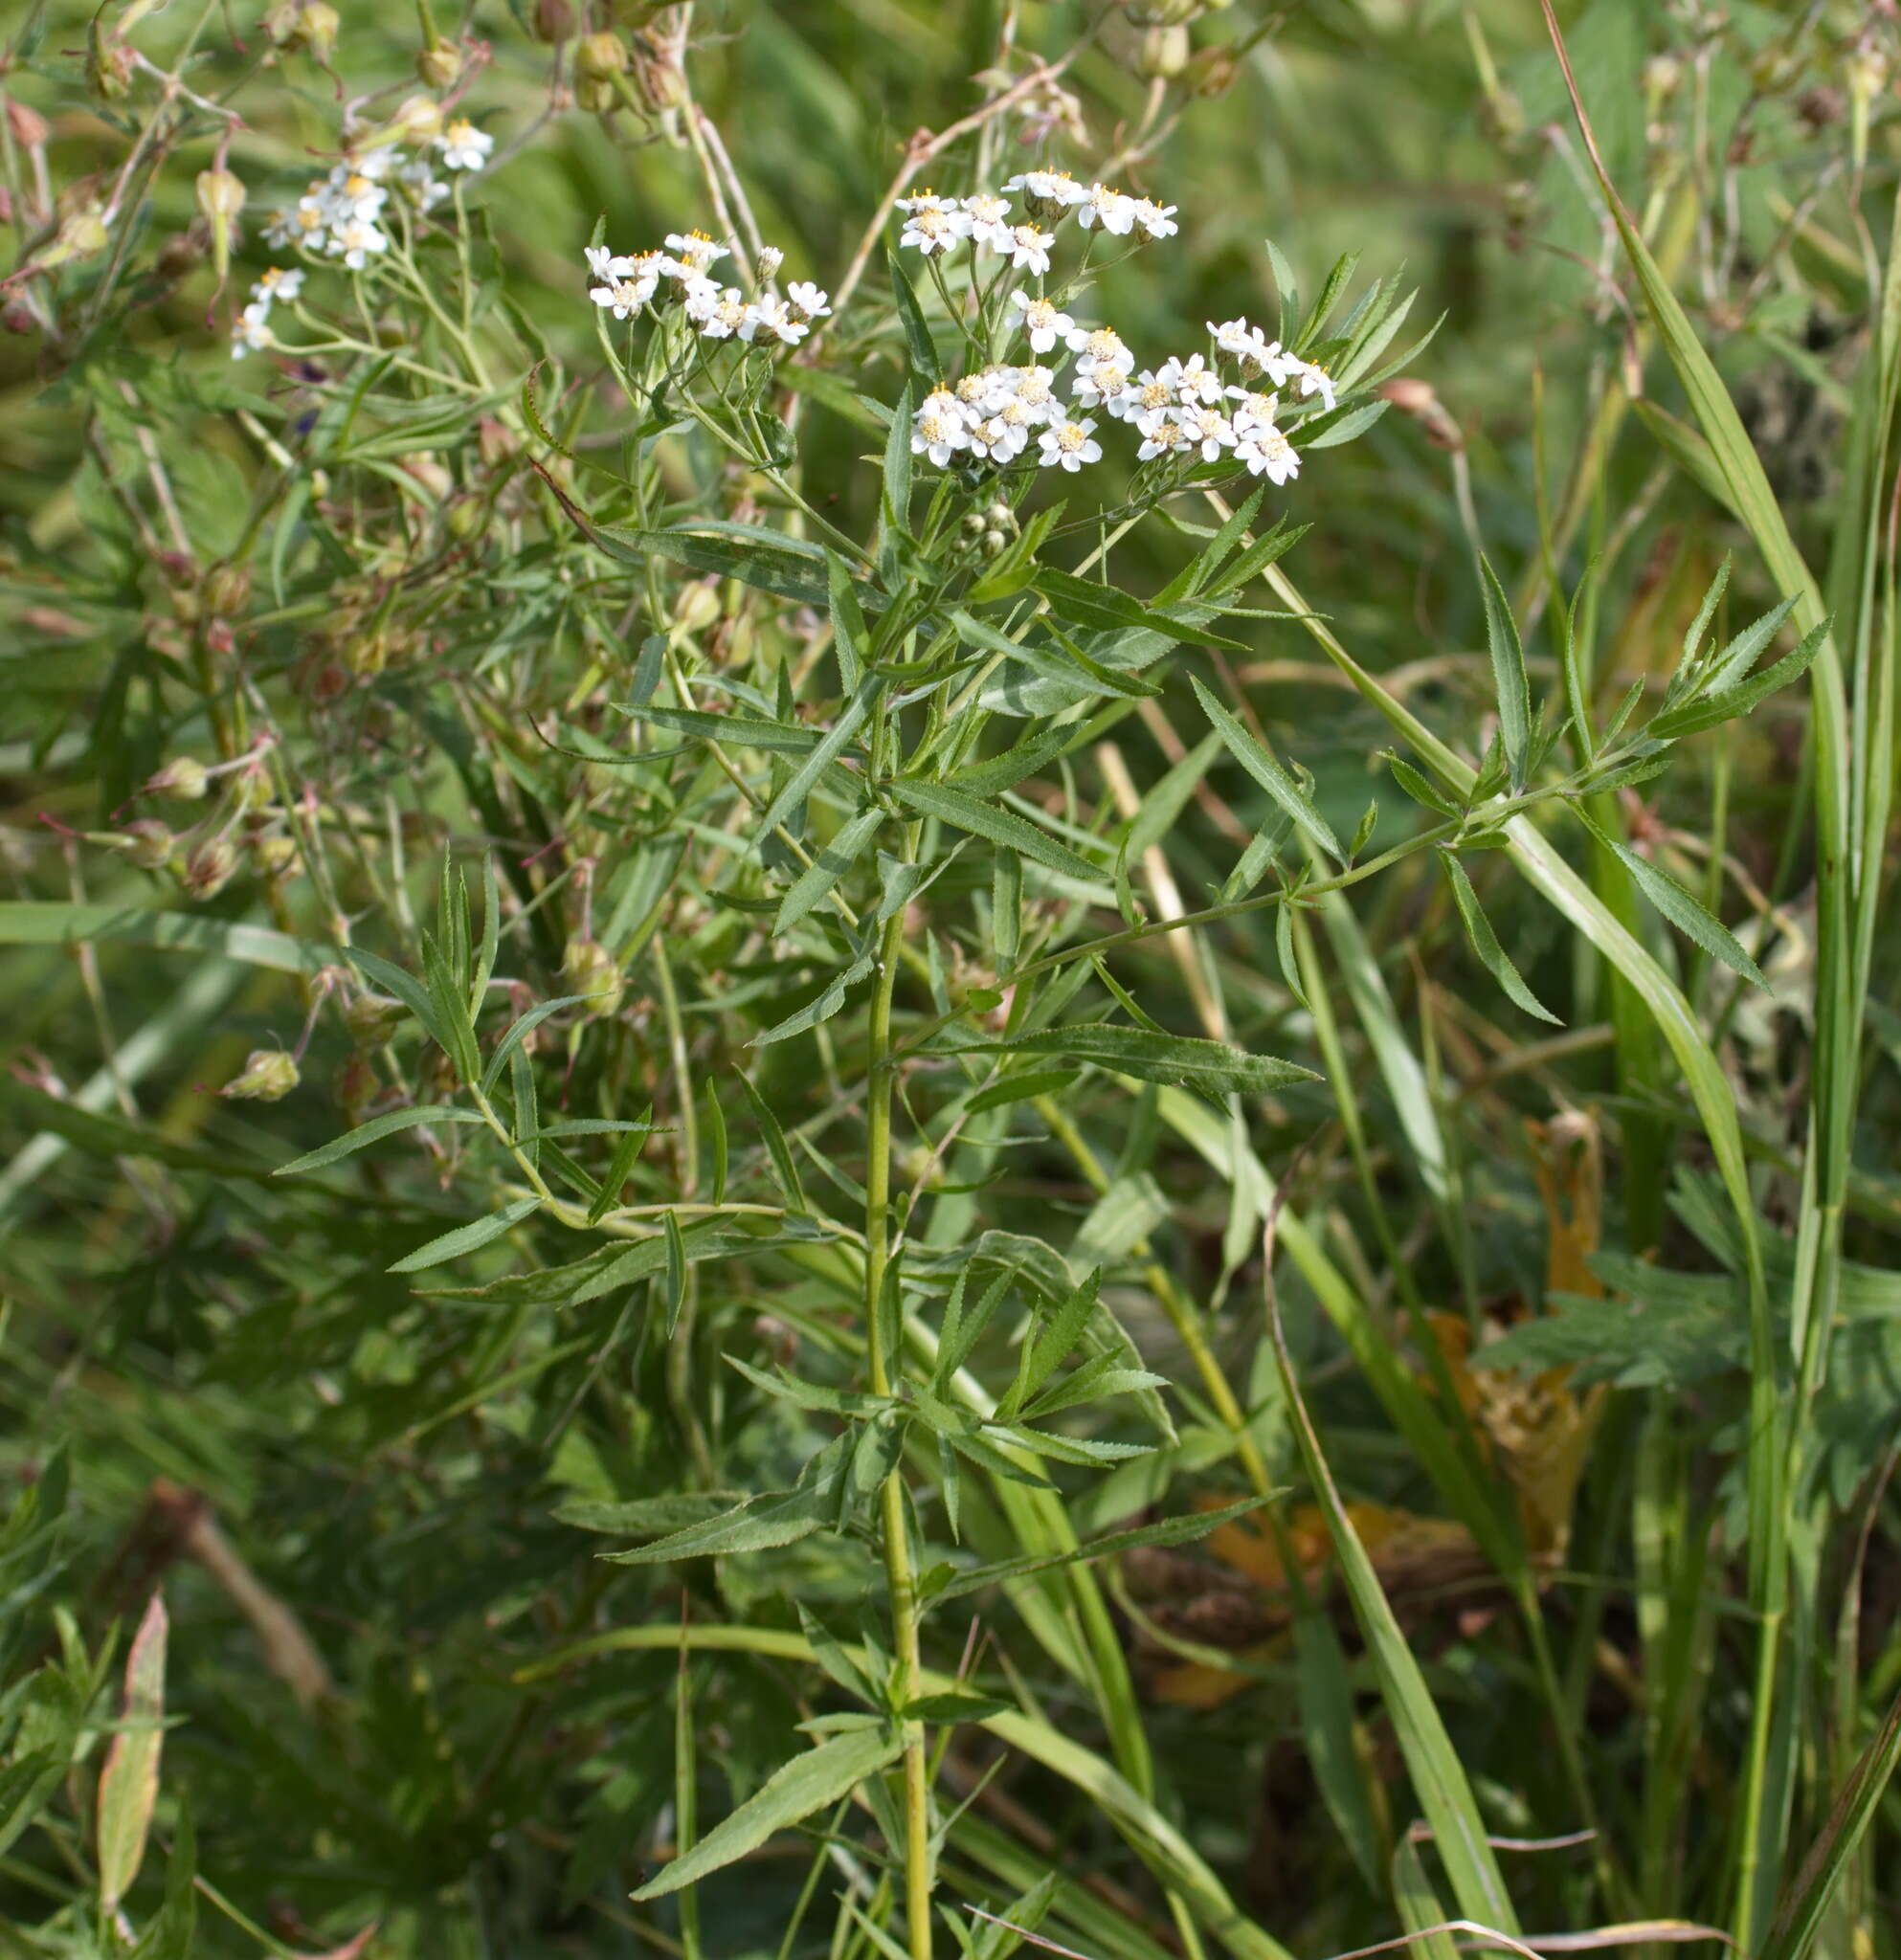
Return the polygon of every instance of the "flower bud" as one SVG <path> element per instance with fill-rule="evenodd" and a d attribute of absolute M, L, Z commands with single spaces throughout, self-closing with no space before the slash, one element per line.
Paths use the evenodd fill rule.
<path fill-rule="evenodd" d="M 460 73 L 461 59 L 457 51 L 446 43 L 439 42 L 420 50 L 416 58 L 415 73 L 426 87 L 445 92 L 452 87 Z"/>
<path fill-rule="evenodd" d="M 1417 422 L 1428 441 L 1444 451 L 1456 453 L 1465 449 L 1463 434 L 1456 422 L 1439 400 L 1430 384 L 1413 377 L 1399 377 L 1381 385 L 1376 391 L 1394 407 Z"/>
<path fill-rule="evenodd" d="M 305 0 L 305 4 L 297 9 L 284 31 L 281 45 L 302 50 L 321 64 L 327 64 L 336 44 L 341 25 L 338 11 L 324 0 Z"/>
<path fill-rule="evenodd" d="M 353 1039 L 364 1048 L 376 1048 L 385 1045 L 408 1016 L 409 1011 L 400 1000 L 371 992 L 363 992 L 351 999 L 344 1009 L 344 1019 Z"/>
<path fill-rule="evenodd" d="M 599 942 L 589 938 L 570 941 L 563 957 L 563 976 L 572 993 L 585 996 L 585 1011 L 593 1017 L 612 1015 L 619 1006 L 626 987 L 614 957 Z"/>
<path fill-rule="evenodd" d="M 587 113 L 605 116 L 621 104 L 618 90 L 613 80 L 581 76 L 575 84 L 574 99 L 576 106 Z"/>
<path fill-rule="evenodd" d="M 988 514 L 972 512 L 962 520 L 962 528 L 966 535 L 972 537 L 980 537 L 989 526 Z"/>
<path fill-rule="evenodd" d="M 248 602 L 251 590 L 251 573 L 246 566 L 231 562 L 222 562 L 209 568 L 203 582 L 203 596 L 206 605 L 214 615 L 228 616 L 240 612 Z"/>
<path fill-rule="evenodd" d="M 223 890 L 237 870 L 236 853 L 230 843 L 220 838 L 203 843 L 188 856 L 178 873 L 185 894 L 195 900 L 210 900 Z"/>
<path fill-rule="evenodd" d="M 222 221 L 228 225 L 242 212 L 246 194 L 242 181 L 227 168 L 214 168 L 199 172 L 195 180 L 195 195 L 200 212 L 214 228 Z"/>
<path fill-rule="evenodd" d="M 174 846 L 173 835 L 167 826 L 153 819 L 139 819 L 128 824 L 115 841 L 115 847 L 134 864 L 145 870 L 155 871 L 164 869 L 170 859 Z"/>
<path fill-rule="evenodd" d="M 281 1050 L 260 1049 L 250 1054 L 242 1072 L 228 1082 L 220 1092 L 225 1098 L 275 1102 L 282 1099 L 298 1086 L 301 1073 L 293 1058 Z"/>
<path fill-rule="evenodd" d="M 717 588 L 717 579 L 709 578 L 687 583 L 677 594 L 673 609 L 673 620 L 682 631 L 698 634 L 713 626 L 721 618 L 722 609 Z"/>
<path fill-rule="evenodd" d="M 420 144 L 430 142 L 441 133 L 444 123 L 442 106 L 431 97 L 418 94 L 410 97 L 397 108 L 387 127 L 387 134 L 391 140 Z"/>
<path fill-rule="evenodd" d="M 280 832 L 257 835 L 252 841 L 252 852 L 257 867 L 264 876 L 275 879 L 288 878 L 300 868 L 300 854 L 296 839 Z"/>
<path fill-rule="evenodd" d="M 537 0 L 531 14 L 531 26 L 535 38 L 548 45 L 560 45 L 572 35 L 574 25 L 574 11 L 569 0 Z"/>
<path fill-rule="evenodd" d="M 1147 78 L 1172 80 L 1178 78 L 1186 70 L 1192 55 L 1192 46 L 1186 26 L 1173 25 L 1152 28 L 1144 34 L 1134 66 L 1135 72 Z"/>
<path fill-rule="evenodd" d="M 464 544 L 474 543 L 483 535 L 488 521 L 483 501 L 477 496 L 464 494 L 457 497 L 447 503 L 443 513 L 444 523 L 452 537 Z"/>
<path fill-rule="evenodd" d="M 1124 11 L 1134 25 L 1143 28 L 1185 26 L 1204 11 L 1204 0 L 1123 0 Z"/>
<path fill-rule="evenodd" d="M 989 527 L 1012 531 L 1017 528 L 1017 521 L 1014 509 L 1006 501 L 999 499 L 991 503 L 982 515 Z"/>
<path fill-rule="evenodd" d="M 764 247 L 760 252 L 755 267 L 755 276 L 760 285 L 769 285 L 777 278 L 784 261 L 784 252 L 777 247 Z"/>
<path fill-rule="evenodd" d="M 984 532 L 980 540 L 980 547 L 984 556 L 993 558 L 999 555 L 1008 546 L 1010 540 L 1007 534 L 1000 530 L 991 529 Z"/>
<path fill-rule="evenodd" d="M 448 469 L 434 453 L 423 451 L 410 454 L 396 458 L 397 466 L 418 483 L 439 503 L 454 491 L 454 479 Z"/>
<path fill-rule="evenodd" d="M 577 44 L 574 58 L 577 75 L 585 81 L 611 81 L 629 68 L 630 56 L 626 44 L 613 33 L 601 32 L 583 36 Z"/>
<path fill-rule="evenodd" d="M 661 115 L 684 108 L 690 100 L 683 74 L 677 63 L 670 60 L 643 57 L 636 62 L 635 79 L 642 104 L 653 114 Z"/>
<path fill-rule="evenodd" d="M 88 86 L 101 100 L 112 101 L 123 99 L 129 91 L 135 65 L 133 51 L 122 39 L 106 37 L 95 24 L 90 30 L 85 70 Z"/>
<path fill-rule="evenodd" d="M 209 788 L 209 772 L 202 764 L 190 757 L 177 757 L 158 771 L 144 785 L 146 792 L 169 797 L 182 802 L 194 802 L 204 799 Z"/>
<path fill-rule="evenodd" d="M 25 103 L 10 97 L 5 100 L 5 114 L 13 140 L 23 147 L 33 149 L 44 146 L 50 137 L 50 126 L 41 115 Z"/>

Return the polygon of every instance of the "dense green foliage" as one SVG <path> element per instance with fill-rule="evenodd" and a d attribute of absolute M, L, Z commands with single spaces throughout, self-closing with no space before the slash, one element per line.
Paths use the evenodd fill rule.
<path fill-rule="evenodd" d="M 5 17 L 0 517 L 6 849 L 0 1363 L 13 1506 L 0 1533 L 0 1941 L 21 1953 L 1005 1955 L 1026 1933 L 1093 1960 L 1454 1949 L 1450 1919 L 1500 1940 L 1733 1941 L 1765 1960 L 1891 1960 L 1901 1741 L 1896 937 L 1884 902 L 1894 747 L 1901 119 L 1882 10 L 1486 5 L 858 0 L 444 9 L 30 4 Z M 1199 354 L 1162 422 L 1040 420 L 1018 334 L 1033 292 L 1089 328 L 1111 323 L 1142 369 Z M 1035 239 L 927 249 L 932 206 L 1047 167 L 1128 188 Z"/>

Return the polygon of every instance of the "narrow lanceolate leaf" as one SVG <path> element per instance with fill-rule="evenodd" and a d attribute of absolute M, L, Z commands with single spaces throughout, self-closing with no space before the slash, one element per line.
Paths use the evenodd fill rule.
<path fill-rule="evenodd" d="M 1255 1055 L 1208 1038 L 1181 1036 L 1116 1024 L 1095 1023 L 1048 1029 L 1000 1041 L 993 1045 L 1016 1053 L 1064 1056 L 1138 1079 L 1219 1093 L 1267 1091 L 1320 1079 L 1312 1070 L 1276 1058 Z"/>
<path fill-rule="evenodd" d="M 141 1868 L 158 1792 L 165 1709 L 165 1682 L 168 1619 L 160 1594 L 153 1593 L 127 1656 L 123 1712 L 124 1726 L 112 1738 L 100 1777 L 98 1796 L 98 1866 L 102 1916 L 112 1917 Z"/>
<path fill-rule="evenodd" d="M 776 1043 L 806 1032 L 836 1014 L 842 1006 L 851 989 L 867 978 L 873 969 L 873 955 L 865 954 L 838 975 L 816 998 L 767 1031 L 753 1037 L 750 1045 L 755 1048 Z"/>
<path fill-rule="evenodd" d="M 1452 887 L 1454 898 L 1474 951 L 1512 1002 L 1532 1016 L 1556 1026 L 1564 1025 L 1534 995 L 1500 944 L 1463 865 L 1453 852 L 1442 848 L 1439 854 Z"/>
<path fill-rule="evenodd" d="M 805 755 L 815 748 L 821 738 L 816 730 L 748 716 L 718 714 L 709 711 L 626 703 L 618 710 L 633 719 L 674 732 L 691 734 L 730 746 Z"/>
<path fill-rule="evenodd" d="M 1685 888 L 1662 869 L 1615 840 L 1607 840 L 1641 890 L 1662 915 L 1700 947 L 1748 980 L 1767 991 L 1770 985 L 1758 967 L 1732 933 Z"/>
<path fill-rule="evenodd" d="M 412 1128 L 439 1124 L 480 1124 L 483 1119 L 475 1111 L 451 1105 L 420 1105 L 373 1118 L 320 1147 L 279 1168 L 274 1174 L 281 1176 L 299 1174 L 322 1169 L 387 1136 Z"/>
<path fill-rule="evenodd" d="M 781 937 L 817 906 L 856 863 L 884 819 L 883 811 L 873 808 L 849 820 L 821 849 L 786 893 L 773 923 L 773 935 Z"/>
<path fill-rule="evenodd" d="M 540 1197 L 529 1197 L 515 1201 L 501 1212 L 481 1218 L 435 1237 L 387 1269 L 394 1274 L 426 1270 L 475 1250 L 496 1239 L 541 1207 Z"/>
<path fill-rule="evenodd" d="M 1196 678 L 1193 684 L 1204 713 L 1237 760 L 1295 824 L 1336 863 L 1344 863 L 1347 856 L 1331 827 L 1286 770 L 1278 764 L 1245 726 Z"/>
<path fill-rule="evenodd" d="M 1646 735 L 1668 741 L 1698 732 L 1750 713 L 1761 701 L 1799 679 L 1816 659 L 1830 627 L 1826 620 L 1810 631 L 1791 653 L 1753 677 L 1719 691 L 1714 689 L 1680 708 L 1664 712 L 1647 724 Z"/>
<path fill-rule="evenodd" d="M 863 1780 L 896 1759 L 903 1748 L 901 1735 L 881 1726 L 854 1730 L 834 1737 L 785 1764 L 743 1805 L 633 1896 L 637 1901 L 653 1900 L 690 1884 L 756 1849 L 775 1832 L 794 1825 L 815 1812 L 849 1794 Z"/>
<path fill-rule="evenodd" d="M 759 831 L 772 832 L 803 801 L 826 768 L 840 755 L 887 684 L 883 676 L 869 675 L 863 679 L 831 728 L 795 769 L 759 820 Z"/>
<path fill-rule="evenodd" d="M 1487 642 L 1499 715 L 1500 737 L 1514 791 L 1524 787 L 1531 746 L 1532 720 L 1529 678 L 1518 630 L 1509 599 L 1487 560 L 1482 556 L 1480 561 Z"/>
<path fill-rule="evenodd" d="M 900 781 L 891 785 L 893 794 L 912 809 L 1015 851 L 1051 870 L 1087 881 L 1100 882 L 1106 874 L 1020 815 L 986 802 L 969 792 L 940 784 Z"/>

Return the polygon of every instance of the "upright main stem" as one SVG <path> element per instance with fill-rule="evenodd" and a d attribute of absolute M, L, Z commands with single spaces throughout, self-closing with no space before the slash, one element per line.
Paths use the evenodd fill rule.
<path fill-rule="evenodd" d="M 889 1395 L 892 1386 L 883 1302 L 888 1259 L 893 1072 L 890 1033 L 893 991 L 903 950 L 904 911 L 901 906 L 883 927 L 870 1025 L 865 1227 L 865 1309 L 870 1387 L 874 1395 Z M 930 1960 L 932 1945 L 928 1767 L 924 1724 L 906 1720 L 904 1738 L 905 1862 L 910 1960 Z M 883 1550 L 898 1667 L 897 1698 L 902 1704 L 916 1698 L 921 1675 L 917 1592 L 909 1543 L 906 1495 L 901 1467 L 893 1467 L 882 1491 Z"/>

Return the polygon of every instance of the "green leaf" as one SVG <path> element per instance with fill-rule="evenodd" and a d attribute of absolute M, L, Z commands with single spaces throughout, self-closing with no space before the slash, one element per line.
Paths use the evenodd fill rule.
<path fill-rule="evenodd" d="M 86 942 L 129 944 L 166 950 L 217 955 L 251 966 L 295 973 L 313 974 L 339 956 L 334 947 L 302 941 L 271 929 L 199 915 L 114 904 L 0 901 L 0 945 L 75 946 Z"/>
<path fill-rule="evenodd" d="M 165 1683 L 168 1621 L 161 1593 L 153 1592 L 126 1657 L 122 1726 L 112 1737 L 99 1779 L 97 1827 L 100 1911 L 110 1919 L 139 1874 L 158 1794 L 165 1715 Z"/>
<path fill-rule="evenodd" d="M 1112 587 L 1050 567 L 1040 567 L 1031 584 L 1048 602 L 1054 616 L 1088 631 L 1136 631 L 1160 634 L 1170 638 L 1239 653 L 1249 651 L 1242 643 L 1209 633 L 1204 622 L 1217 615 L 1219 609 L 1205 604 L 1163 605 L 1148 604 Z"/>
<path fill-rule="evenodd" d="M 540 1003 L 518 1017 L 503 1034 L 482 1073 L 480 1088 L 484 1097 L 490 1092 L 515 1051 L 533 1031 L 553 1014 L 565 1008 L 583 1004 L 590 996 L 575 995 L 558 997 Z"/>
<path fill-rule="evenodd" d="M 1345 864 L 1346 855 L 1333 832 L 1286 769 L 1274 760 L 1238 719 L 1213 696 L 1197 677 L 1193 679 L 1194 689 L 1205 715 L 1239 763 L 1285 812 L 1286 815 L 1337 863 Z"/>
<path fill-rule="evenodd" d="M 824 770 L 842 752 L 888 684 L 883 675 L 869 674 L 864 677 L 834 724 L 789 777 L 756 823 L 759 833 L 769 833 L 782 823 L 802 803 Z"/>
<path fill-rule="evenodd" d="M 1444 867 L 1469 940 L 1478 957 L 1514 1004 L 1536 1018 L 1555 1026 L 1565 1025 L 1537 1000 L 1500 944 L 1462 863 L 1452 851 L 1442 846 L 1438 854 Z"/>
<path fill-rule="evenodd" d="M 830 1739 L 783 1764 L 747 1802 L 632 1896 L 640 1903 L 667 1895 L 748 1855 L 773 1835 L 849 1794 L 860 1783 L 895 1760 L 903 1750 L 902 1736 L 882 1726 L 853 1730 Z"/>
<path fill-rule="evenodd" d="M 1812 629 L 1787 656 L 1752 678 L 1719 692 L 1713 690 L 1679 708 L 1666 711 L 1654 718 L 1644 732 L 1658 740 L 1672 740 L 1709 728 L 1751 712 L 1763 699 L 1800 679 L 1817 657 L 1830 629 L 1826 620 Z"/>
<path fill-rule="evenodd" d="M 868 952 L 837 975 L 816 998 L 767 1031 L 752 1037 L 750 1047 L 759 1048 L 795 1036 L 825 1021 L 840 1010 L 851 989 L 865 980 L 872 971 L 875 960 Z"/>
<path fill-rule="evenodd" d="M 1629 872 L 1637 885 L 1660 914 L 1704 950 L 1753 983 L 1770 991 L 1769 982 L 1736 938 L 1687 890 L 1666 873 L 1627 847 L 1607 836 L 1603 839 Z"/>
<path fill-rule="evenodd" d="M 1008 1077 L 975 1093 L 965 1105 L 966 1114 L 973 1115 L 1026 1100 L 1058 1093 L 1075 1080 L 1078 1072 L 1072 1068 L 1043 1071 L 1034 1071 Z"/>
<path fill-rule="evenodd" d="M 418 1272 L 446 1262 L 494 1240 L 540 1208 L 542 1200 L 536 1195 L 515 1201 L 497 1214 L 491 1214 L 432 1239 L 388 1268 L 391 1273 Z"/>
<path fill-rule="evenodd" d="M 1089 882 L 1101 882 L 1105 874 L 1021 816 L 983 801 L 966 791 L 944 785 L 900 780 L 890 784 L 892 793 L 911 808 L 1016 852 L 1049 869 Z"/>
<path fill-rule="evenodd" d="M 777 1117 L 744 1072 L 736 1072 L 751 1107 L 773 1168 L 775 1176 L 789 1210 L 800 1214 L 809 1212 L 810 1208 Z"/>
<path fill-rule="evenodd" d="M 873 807 L 848 821 L 816 855 L 785 894 L 772 926 L 774 937 L 784 936 L 810 913 L 853 868 L 885 819 L 883 811 Z"/>
<path fill-rule="evenodd" d="M 1109 1023 L 1093 1023 L 1047 1029 L 988 1044 L 1012 1053 L 1064 1056 L 1141 1080 L 1196 1088 L 1212 1093 L 1260 1093 L 1320 1079 L 1312 1070 L 1276 1058 L 1252 1055 L 1235 1047 L 1202 1037 L 1180 1036 Z"/>
<path fill-rule="evenodd" d="M 1500 735 L 1514 791 L 1523 789 L 1529 765 L 1532 737 L 1530 683 L 1521 641 L 1510 602 L 1487 559 L 1481 555 L 1480 564 L 1488 652 L 1498 707 Z"/>
<path fill-rule="evenodd" d="M 391 1134 L 430 1124 L 481 1124 L 483 1120 L 478 1112 L 451 1105 L 422 1105 L 392 1111 L 368 1121 L 327 1144 L 277 1169 L 274 1175 L 296 1175 L 322 1169 Z"/>
<path fill-rule="evenodd" d="M 935 345 L 916 292 L 906 269 L 894 252 L 887 252 L 886 257 L 895 308 L 906 344 L 912 368 L 934 385 L 941 379 L 942 369 Z M 906 425 L 905 437 L 908 454 L 909 428 Z M 899 419 L 907 425 L 908 415 Z"/>
<path fill-rule="evenodd" d="M 818 730 L 748 716 L 717 714 L 702 710 L 626 704 L 617 710 L 633 719 L 673 731 L 686 733 L 729 746 L 807 756 L 822 740 Z"/>

